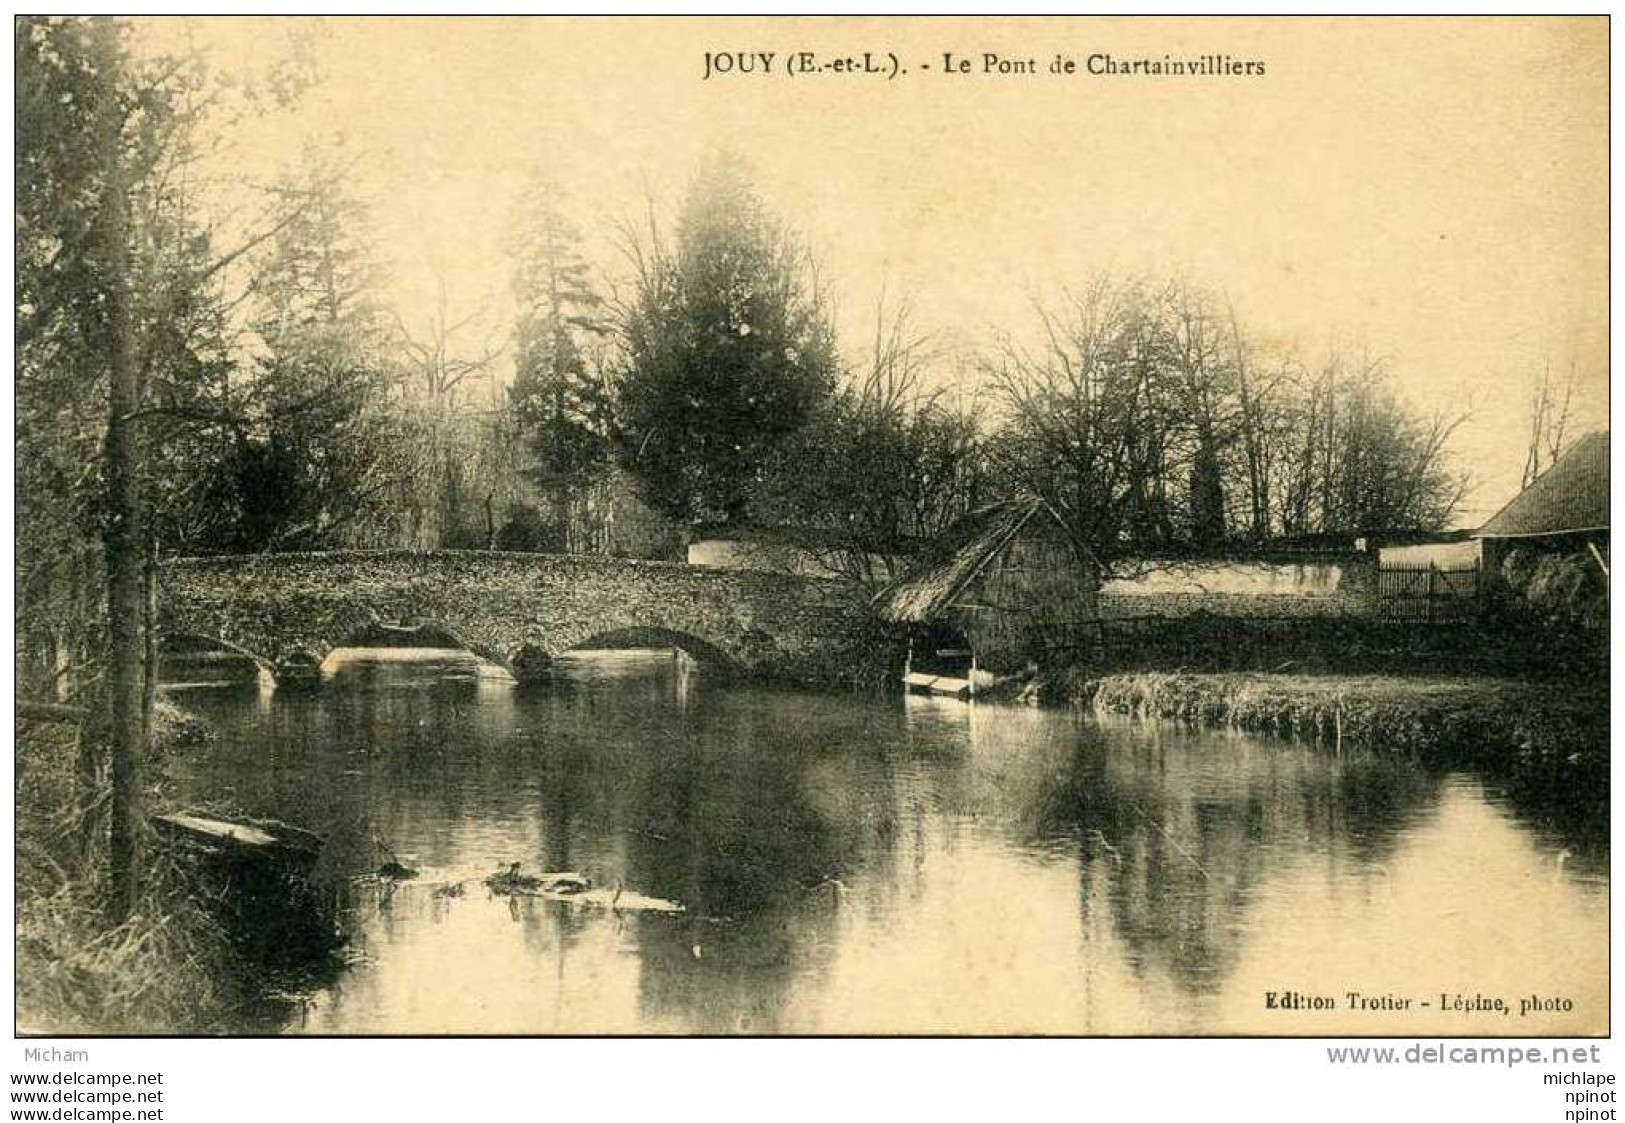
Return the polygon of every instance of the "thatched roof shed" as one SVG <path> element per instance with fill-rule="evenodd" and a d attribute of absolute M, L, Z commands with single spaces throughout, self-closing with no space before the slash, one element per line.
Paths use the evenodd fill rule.
<path fill-rule="evenodd" d="M 940 617 L 986 568 L 993 559 L 1011 543 L 1041 506 L 1035 499 L 992 504 L 966 516 L 908 573 L 879 592 L 873 601 L 876 613 L 889 622 L 900 624 L 922 624 Z"/>
<path fill-rule="evenodd" d="M 1546 472 L 1542 474 L 1477 531 L 1475 538 L 1526 538 L 1608 530 L 1609 524 L 1609 436 L 1606 431 L 1587 435 L 1558 458 Z"/>

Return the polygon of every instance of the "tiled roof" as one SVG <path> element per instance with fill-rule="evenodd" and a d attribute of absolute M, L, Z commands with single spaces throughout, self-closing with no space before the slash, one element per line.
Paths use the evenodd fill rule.
<path fill-rule="evenodd" d="M 1588 530 L 1606 530 L 1609 525 L 1609 433 L 1601 432 L 1587 435 L 1560 456 L 1549 469 L 1530 484 L 1478 530 L 1475 536 L 1491 538 L 1537 536 Z"/>

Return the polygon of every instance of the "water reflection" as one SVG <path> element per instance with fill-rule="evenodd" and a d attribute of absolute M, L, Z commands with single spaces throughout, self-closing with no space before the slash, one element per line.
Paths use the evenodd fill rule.
<path fill-rule="evenodd" d="M 1596 1032 L 1606 1028 L 1606 853 L 1528 828 L 1498 793 L 1464 777 L 1430 775 L 1402 761 L 1220 733 L 1087 721 L 1078 715 L 927 699 L 862 700 L 719 685 L 666 652 L 614 652 L 566 663 L 560 683 L 523 691 L 461 672 L 423 675 L 373 663 L 366 688 L 274 697 L 266 707 L 222 696 L 199 701 L 229 732 L 182 780 L 193 797 L 308 824 L 329 838 L 322 875 L 346 898 L 354 963 L 286 1027 L 307 1032 L 670 1032 L 1463 1033 Z M 1539 1022 L 1457 1018 L 1416 1010 L 1397 1021 L 1270 1013 L 1266 991 L 1486 991 L 1565 993 L 1575 1009 Z M 685 913 L 666 915 L 488 894 L 480 879 L 513 860 L 531 869 L 581 869 L 601 884 L 683 902 Z M 377 864 L 376 836 L 423 872 L 387 896 L 364 879 Z"/>

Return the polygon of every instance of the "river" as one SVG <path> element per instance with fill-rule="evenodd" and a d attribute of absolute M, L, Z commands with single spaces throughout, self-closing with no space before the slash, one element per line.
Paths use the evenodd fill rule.
<path fill-rule="evenodd" d="M 525 690 L 432 656 L 398 666 L 353 660 L 320 692 L 187 690 L 180 699 L 221 728 L 219 743 L 171 764 L 182 803 L 301 823 L 328 840 L 318 875 L 342 899 L 347 965 L 314 982 L 266 984 L 277 995 L 240 1030 L 319 1034 L 560 1033 L 1570 1034 L 1607 1032 L 1607 848 L 1525 815 L 1485 780 L 1393 759 L 1248 735 L 1099 720 L 1070 712 L 911 698 L 865 699 L 716 682 L 670 651 L 619 651 L 568 657 L 551 686 Z M 515 861 L 527 871 L 577 870 L 629 901 L 670 899 L 682 913 L 491 893 L 482 879 Z M 391 890 L 370 876 L 385 858 L 379 842 L 419 875 Z M 1498 997 L 1510 1012 L 1477 1008 Z"/>

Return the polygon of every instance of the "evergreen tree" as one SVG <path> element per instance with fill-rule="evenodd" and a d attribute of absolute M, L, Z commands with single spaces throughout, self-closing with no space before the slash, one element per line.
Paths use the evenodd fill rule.
<path fill-rule="evenodd" d="M 805 424 L 833 392 L 836 368 L 833 335 L 803 248 L 781 228 L 755 193 L 737 159 L 723 157 L 713 161 L 692 184 L 680 214 L 674 252 L 657 243 L 642 257 L 636 300 L 623 319 L 625 366 L 617 382 L 621 458 L 653 505 L 677 520 L 719 519 L 738 522 L 775 449 Z"/>
<path fill-rule="evenodd" d="M 101 618 L 99 581 L 100 517 L 103 506 L 100 452 L 107 415 L 105 354 L 99 337 L 104 296 L 110 281 L 95 233 L 98 205 L 104 193 L 106 147 L 98 142 L 101 117 L 116 111 L 117 92 L 97 68 L 90 21 L 30 18 L 19 20 L 15 30 L 16 98 L 15 207 L 15 372 L 16 632 L 20 693 L 74 699 L 89 681 L 78 671 L 99 656 Z"/>
<path fill-rule="evenodd" d="M 579 234 L 563 213 L 559 192 L 550 182 L 535 183 L 522 205 L 513 279 L 518 315 L 515 331 L 515 377 L 510 392 L 510 407 L 530 457 L 524 473 L 549 497 L 557 534 L 566 548 L 578 548 L 580 535 L 571 533 L 574 508 L 609 459 L 610 397 L 602 365 L 591 358 L 593 344 L 605 333 L 602 300 L 592 288 L 589 267 L 581 255 Z"/>
<path fill-rule="evenodd" d="M 332 166 L 318 159 L 282 183 L 274 236 L 255 274 L 253 329 L 259 345 L 228 464 L 215 478 L 214 506 L 219 514 L 212 545 L 232 552 L 394 542 L 400 535 L 393 522 L 402 506 L 403 444 L 389 401 L 391 374 L 382 311 L 372 297 L 375 278 L 368 251 L 366 214 Z"/>

